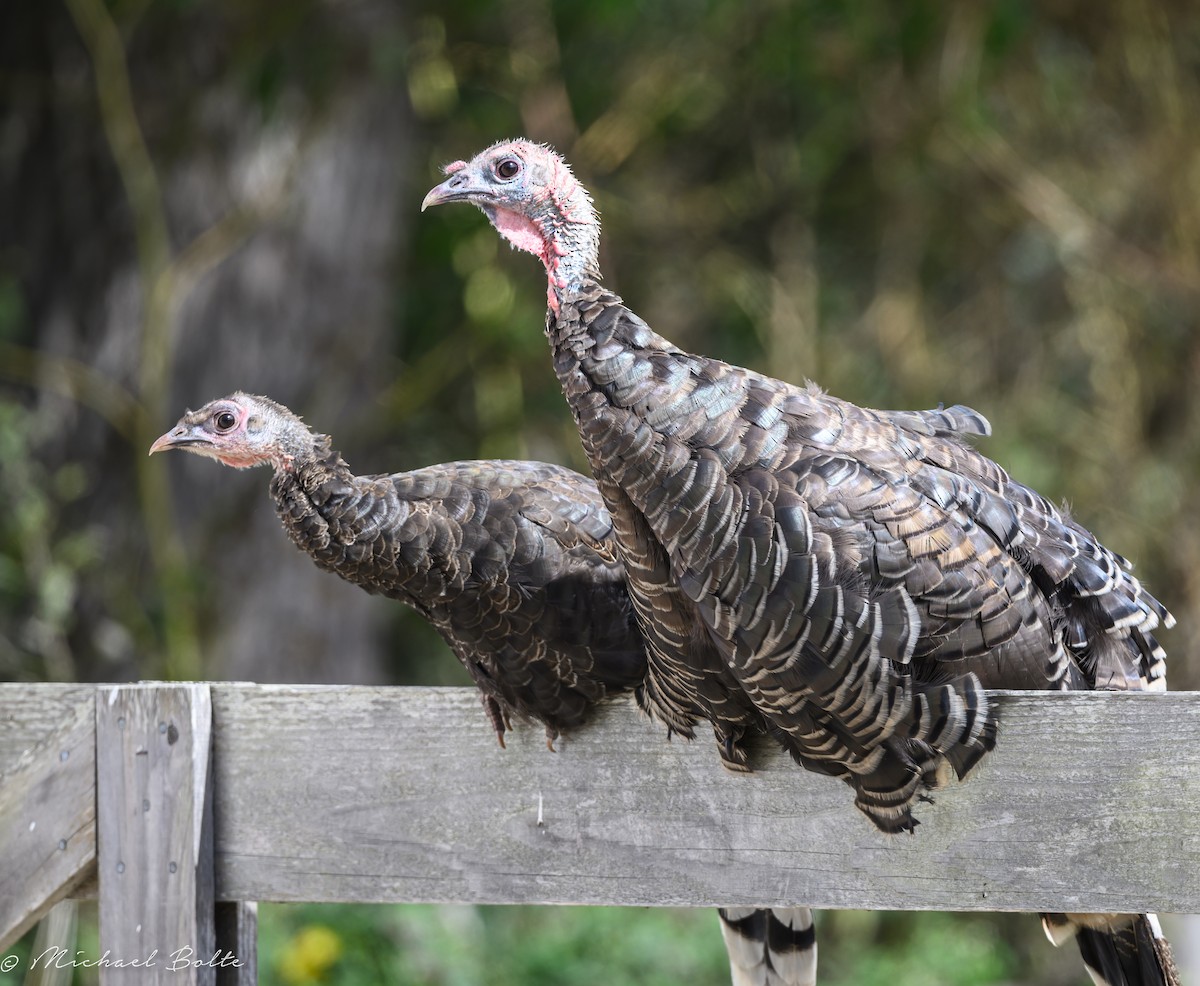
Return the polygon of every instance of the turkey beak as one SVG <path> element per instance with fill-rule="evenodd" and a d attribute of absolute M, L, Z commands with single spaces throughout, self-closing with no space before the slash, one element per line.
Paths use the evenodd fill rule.
<path fill-rule="evenodd" d="M 421 210 L 426 211 L 429 207 L 451 202 L 475 202 L 483 193 L 473 185 L 470 177 L 464 169 L 454 174 L 440 184 L 430 190 L 423 200 Z"/>
<path fill-rule="evenodd" d="M 183 424 L 179 424 L 172 429 L 155 440 L 151 446 L 148 454 L 152 455 L 157 452 L 184 447 L 209 444 L 207 438 L 195 434 Z"/>

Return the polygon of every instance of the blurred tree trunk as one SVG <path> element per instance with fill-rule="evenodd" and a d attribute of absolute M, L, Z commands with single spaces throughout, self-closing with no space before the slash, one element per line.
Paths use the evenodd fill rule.
<path fill-rule="evenodd" d="M 381 681 L 383 607 L 303 561 L 281 532 L 266 495 L 267 471 L 238 475 L 177 455 L 145 462 L 147 438 L 166 430 L 184 409 L 237 389 L 269 394 L 332 432 L 372 413 L 370 394 L 386 381 L 399 216 L 417 212 L 401 208 L 410 125 L 403 88 L 361 68 L 335 73 L 337 84 L 323 88 L 277 67 L 269 107 L 226 59 L 242 45 L 256 44 L 253 3 L 246 20 L 221 22 L 219 16 L 73 0 L 69 12 L 56 5 L 7 5 L 0 16 L 7 79 L 0 159 L 0 285 L 17 293 L 21 317 L 8 335 L 0 384 L 19 384 L 19 400 L 35 410 L 29 448 L 41 474 L 52 478 L 67 464 L 82 465 L 86 489 L 48 522 L 93 539 L 97 556 L 74 571 L 72 616 L 61 634 L 70 656 L 56 665 L 61 675 L 110 679 L 169 673 L 275 681 Z M 392 5 L 378 3 L 343 10 L 307 9 L 308 32 L 337 57 L 361 66 L 372 43 L 403 30 Z M 200 639 L 185 642 L 209 660 L 202 666 L 163 663 L 173 616 Z M 8 598 L 3 636 L 37 651 L 23 622 L 35 621 Z M 34 665 L 8 667 L 0 651 L 0 675 L 46 675 Z M 183 553 L 167 560 L 152 540 L 177 538 Z M 144 226 L 162 227 L 149 261 Z M 129 147 L 143 138 L 148 153 L 140 163 Z M 31 612 L 40 588 L 27 587 Z"/>

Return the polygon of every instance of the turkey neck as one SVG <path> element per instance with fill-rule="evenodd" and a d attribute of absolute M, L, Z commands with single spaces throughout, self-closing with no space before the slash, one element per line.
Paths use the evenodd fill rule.
<path fill-rule="evenodd" d="M 545 267 L 548 280 L 548 305 L 551 312 L 557 314 L 564 299 L 574 297 L 598 283 L 600 230 L 599 221 L 590 198 L 568 169 L 563 168 L 556 174 L 547 196 L 527 219 L 540 239 L 540 250 L 534 250 Z M 505 238 L 512 240 L 494 214 L 490 218 Z M 513 242 L 520 249 L 531 249 L 529 244 Z"/>
<path fill-rule="evenodd" d="M 652 490 L 654 478 L 683 482 L 675 492 L 682 494 L 687 461 L 709 458 L 726 471 L 766 464 L 779 445 L 779 408 L 766 406 L 779 401 L 779 394 L 754 394 L 755 375 L 737 368 L 689 356 L 652 330 L 626 307 L 618 296 L 592 281 L 576 292 L 560 293 L 559 311 L 548 315 L 546 331 L 552 348 L 554 366 L 594 470 L 618 483 L 661 538 L 671 507 L 669 489 Z M 755 421 L 764 435 L 762 441 L 742 441 L 734 418 L 748 402 L 765 405 Z"/>
<path fill-rule="evenodd" d="M 408 603 L 425 612 L 421 599 L 444 590 L 447 578 L 441 576 L 447 560 L 434 554 L 433 546 L 451 544 L 448 538 L 437 536 L 436 528 L 447 521 L 435 512 L 419 512 L 399 494 L 389 477 L 360 477 L 354 474 L 325 436 L 314 436 L 312 447 L 293 458 L 289 466 L 277 467 L 269 489 L 280 519 L 292 542 L 322 567 L 371 592 L 381 593 Z"/>
<path fill-rule="evenodd" d="M 724 531 L 739 515 L 732 493 L 726 490 L 712 512 L 699 509 L 714 492 L 693 481 L 701 474 L 695 460 L 713 453 L 688 447 L 685 437 L 700 445 L 706 438 L 687 424 L 717 403 L 729 408 L 739 403 L 742 376 L 731 372 L 722 382 L 696 373 L 686 356 L 625 308 L 619 297 L 591 280 L 574 292 L 560 292 L 558 309 L 549 312 L 546 329 L 557 374 L 603 496 L 614 519 L 620 553 L 629 574 L 635 604 L 650 628 L 650 661 L 644 696 L 656 716 L 689 736 L 697 715 L 712 722 L 727 767 L 745 770 L 746 754 L 741 741 L 747 729 L 764 730 L 766 725 L 707 636 L 700 632 L 702 622 L 683 586 L 672 582 L 668 570 L 701 554 L 711 560 L 732 543 Z M 679 552 L 667 549 L 674 535 Z M 688 436 L 676 434 L 683 424 Z"/>
<path fill-rule="evenodd" d="M 747 402 L 751 374 L 725 365 L 692 360 L 626 308 L 621 298 L 600 284 L 599 263 L 600 224 L 588 194 L 564 166 L 547 181 L 548 194 L 538 199 L 524 219 L 536 232 L 540 249 L 533 250 L 526 239 L 517 237 L 492 215 L 492 222 L 515 247 L 538 254 L 548 279 L 547 337 L 551 345 L 555 369 L 595 474 L 615 481 L 647 517 L 652 529 L 661 537 L 664 508 L 670 512 L 669 499 L 657 494 L 655 509 L 647 510 L 645 483 L 652 482 L 657 468 L 673 475 L 707 446 L 727 469 L 753 460 L 776 443 L 773 437 L 755 447 L 743 447 L 727 433 L 730 429 L 711 427 Z M 770 411 L 771 425 L 775 425 L 778 415 Z M 610 509 L 618 508 L 606 492 Z"/>
<path fill-rule="evenodd" d="M 372 511 L 353 511 L 348 507 L 364 493 L 370 499 L 374 492 L 360 489 L 362 482 L 352 472 L 339 453 L 332 449 L 326 436 L 315 436 L 312 447 L 295 456 L 285 465 L 277 465 L 269 489 L 281 521 L 293 543 L 327 568 L 332 568 L 357 582 L 355 575 L 343 572 L 340 555 L 347 537 L 357 540 L 356 535 L 363 533 L 364 519 L 371 516 Z M 340 536 L 334 537 L 335 529 Z"/>

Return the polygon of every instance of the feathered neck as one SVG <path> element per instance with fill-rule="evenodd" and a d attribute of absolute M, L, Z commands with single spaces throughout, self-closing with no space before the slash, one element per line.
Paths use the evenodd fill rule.
<path fill-rule="evenodd" d="M 276 438 L 268 445 L 269 453 L 266 460 L 278 475 L 294 473 L 311 464 L 320 464 L 332 467 L 338 465 L 346 467 L 339 454 L 333 450 L 330 436 L 318 433 L 309 428 L 300 417 L 285 407 L 267 398 L 258 397 L 256 408 L 247 423 L 247 431 L 252 432 L 262 429 L 269 429 L 274 432 Z"/>
<path fill-rule="evenodd" d="M 288 443 L 281 450 L 280 456 L 273 461 L 276 474 L 297 474 L 307 467 L 316 466 L 339 473 L 349 474 L 349 468 L 339 452 L 333 448 L 330 436 L 305 430 L 304 435 L 296 437 L 303 440 Z"/>

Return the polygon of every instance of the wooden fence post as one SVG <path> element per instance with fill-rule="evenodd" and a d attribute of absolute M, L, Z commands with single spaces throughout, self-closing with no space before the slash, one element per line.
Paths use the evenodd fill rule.
<path fill-rule="evenodd" d="M 176 986 L 215 986 L 219 957 L 215 957 L 212 833 L 212 712 L 208 685 L 158 683 L 101 687 L 96 695 L 98 863 L 100 910 L 100 986 L 172 984 Z"/>
<path fill-rule="evenodd" d="M 215 986 L 257 986 L 257 902 L 217 902 L 215 916 L 216 949 L 225 960 L 218 965 Z"/>
<path fill-rule="evenodd" d="M 0 949 L 18 938 L 78 883 L 95 860 L 95 765 L 94 698 L 92 685 L 46 686 L 10 686 L 0 710 Z"/>

